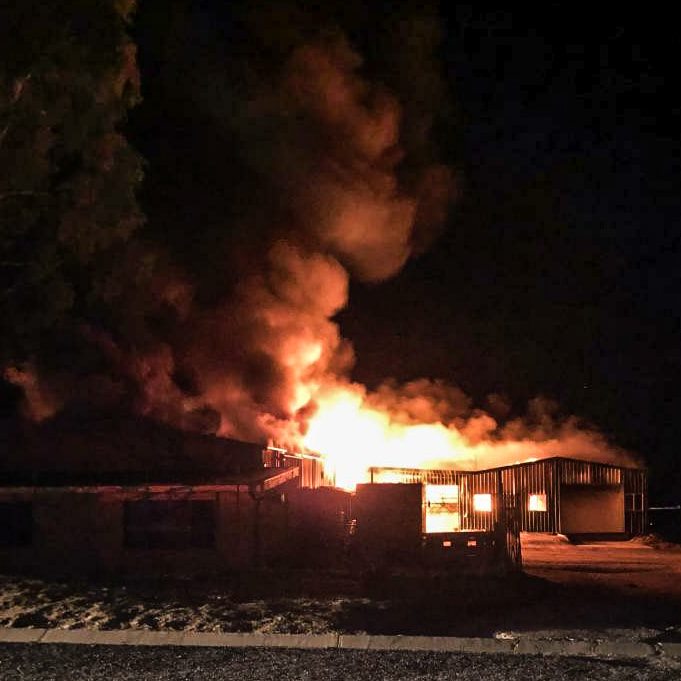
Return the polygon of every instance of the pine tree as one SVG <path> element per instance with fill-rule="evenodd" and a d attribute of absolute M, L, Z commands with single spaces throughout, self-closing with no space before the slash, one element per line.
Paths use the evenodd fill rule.
<path fill-rule="evenodd" d="M 0 338 L 0 364 L 30 359 L 47 342 L 67 328 L 111 313 L 131 286 L 128 254 L 133 234 L 144 220 L 134 195 L 142 178 L 142 161 L 121 132 L 128 110 L 141 98 L 135 46 L 127 31 L 135 0 L 23 0 L 0 10 L 0 316 L 4 328 Z"/>

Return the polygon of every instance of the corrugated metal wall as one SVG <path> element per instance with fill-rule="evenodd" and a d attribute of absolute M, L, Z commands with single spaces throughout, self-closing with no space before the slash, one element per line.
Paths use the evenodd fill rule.
<path fill-rule="evenodd" d="M 462 530 L 492 530 L 503 514 L 516 513 L 520 530 L 532 532 L 560 532 L 560 503 L 561 487 L 565 485 L 601 488 L 624 487 L 625 531 L 633 535 L 645 533 L 647 528 L 647 475 L 645 469 L 632 469 L 594 462 L 571 459 L 553 458 L 482 471 L 426 470 L 402 468 L 376 468 L 370 470 L 372 482 L 393 482 L 459 485 L 459 500 Z M 491 510 L 480 510 L 475 503 L 476 495 L 491 495 Z M 531 496 L 535 497 L 533 506 L 529 505 Z"/>
<path fill-rule="evenodd" d="M 566 485 L 618 486 L 622 483 L 623 477 L 622 468 L 600 463 L 567 459 L 558 459 L 553 461 L 559 461 L 561 477 L 561 484 Z"/>
<path fill-rule="evenodd" d="M 402 468 L 374 467 L 369 469 L 370 477 L 370 482 L 375 483 L 393 482 L 406 483 L 421 483 L 441 485 L 449 485 L 460 484 L 461 478 L 468 473 L 452 470 L 445 470 L 441 469 L 437 470 L 410 468 Z"/>
<path fill-rule="evenodd" d="M 505 495 L 513 495 L 514 504 L 518 510 L 521 531 L 540 532 L 556 532 L 558 527 L 559 507 L 559 490 L 556 459 L 538 461 L 527 464 L 523 464 L 502 469 L 502 482 Z M 537 510 L 531 510 L 529 505 L 530 495 L 545 495 L 545 511 Z"/>
<path fill-rule="evenodd" d="M 540 532 L 560 532 L 560 503 L 561 487 L 569 485 L 580 485 L 598 488 L 623 486 L 625 509 L 625 531 L 632 535 L 645 533 L 647 524 L 646 512 L 647 506 L 647 472 L 643 469 L 633 469 L 595 462 L 560 458 L 553 458 L 502 468 L 502 475 L 504 494 L 516 494 L 521 527 L 521 531 Z M 546 495 L 546 511 L 530 510 L 530 495 Z"/>
<path fill-rule="evenodd" d="M 625 468 L 596 462 L 557 457 L 482 471 L 431 470 L 407 468 L 370 468 L 370 481 L 378 483 L 411 483 L 420 482 L 436 485 L 458 485 L 461 530 L 491 530 L 502 515 L 515 514 L 521 531 L 538 532 L 560 532 L 561 487 L 565 486 L 624 487 L 625 531 L 633 536 L 647 532 L 647 475 L 644 469 Z M 335 482 L 324 473 L 323 459 L 314 456 L 296 455 L 277 448 L 269 448 L 263 453 L 265 466 L 283 467 L 298 466 L 300 470 L 299 485 L 305 489 L 332 486 Z M 490 511 L 475 509 L 475 494 L 490 494 L 492 503 Z M 534 504 L 530 505 L 530 496 L 535 495 Z"/>
<path fill-rule="evenodd" d="M 459 485 L 459 505 L 462 531 L 471 530 L 492 530 L 499 517 L 499 508 L 498 498 L 501 491 L 501 475 L 500 470 L 495 470 L 479 472 L 469 472 L 449 470 L 435 470 L 400 468 L 371 468 L 370 473 L 370 481 L 377 483 L 423 483 L 431 485 Z M 475 509 L 475 495 L 487 495 L 491 496 L 491 507 L 489 511 Z"/>
<path fill-rule="evenodd" d="M 492 530 L 499 519 L 500 507 L 499 501 L 501 492 L 501 471 L 493 470 L 465 474 L 462 478 L 460 490 L 460 500 L 462 512 L 462 530 Z M 476 499 L 477 495 L 489 495 L 491 500 L 491 510 L 482 510 L 480 507 L 476 508 Z"/>
<path fill-rule="evenodd" d="M 334 480 L 327 475 L 325 471 L 322 457 L 289 452 L 283 448 L 273 447 L 266 447 L 262 454 L 264 468 L 280 468 L 299 467 L 299 487 L 314 489 L 325 486 L 334 486 Z"/>
<path fill-rule="evenodd" d="M 624 479 L 625 513 L 625 528 L 626 532 L 632 535 L 638 535 L 648 533 L 648 487 L 646 471 L 641 469 L 623 469 Z"/>

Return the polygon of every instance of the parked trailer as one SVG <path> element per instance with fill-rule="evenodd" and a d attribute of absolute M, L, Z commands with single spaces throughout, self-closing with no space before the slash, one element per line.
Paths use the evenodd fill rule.
<path fill-rule="evenodd" d="M 488 571 L 505 571 L 519 569 L 521 565 L 519 527 L 512 508 L 501 506 L 494 512 L 495 522 L 490 528 L 457 526 L 456 511 L 440 513 L 440 509 L 434 510 L 433 494 L 429 494 L 429 484 L 422 482 L 405 483 L 370 483 L 358 485 L 353 500 L 352 513 L 357 525 L 352 545 L 359 561 L 371 566 L 418 565 L 433 567 L 451 567 L 463 570 Z M 451 495 L 451 480 L 445 482 Z M 457 506 L 450 498 L 449 508 Z M 447 522 L 452 525 L 448 528 L 443 528 Z M 436 516 L 450 516 L 444 520 Z M 428 521 L 435 515 L 436 521 Z"/>

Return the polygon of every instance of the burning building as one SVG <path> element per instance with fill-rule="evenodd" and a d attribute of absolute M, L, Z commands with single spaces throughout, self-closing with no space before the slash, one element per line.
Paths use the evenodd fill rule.
<path fill-rule="evenodd" d="M 479 548 L 495 549 L 503 559 L 513 564 L 520 564 L 519 533 L 524 532 L 562 533 L 577 538 L 623 538 L 643 534 L 647 527 L 647 474 L 644 468 L 562 457 L 550 457 L 482 470 L 377 466 L 367 468 L 365 482 L 357 482 L 352 499 L 352 516 L 356 531 L 363 544 L 381 552 L 413 557 L 425 549 L 430 552 L 455 554 Z M 311 457 L 289 457 L 279 452 L 271 461 L 273 465 L 297 465 L 300 469 L 300 482 L 314 487 L 330 483 L 323 478 L 320 462 Z"/>
<path fill-rule="evenodd" d="M 644 532 L 646 525 L 647 491 L 645 470 L 589 461 L 556 457 L 479 471 L 400 469 L 380 468 L 370 470 L 371 484 L 420 482 L 423 486 L 423 525 L 427 533 L 438 533 L 471 530 L 491 530 L 502 512 L 512 513 L 520 531 L 560 533 L 570 535 L 636 535 Z"/>
<path fill-rule="evenodd" d="M 139 568 L 150 555 L 170 566 L 169 553 L 191 547 L 191 563 L 237 566 L 276 555 L 292 527 L 309 534 L 312 516 L 331 528 L 338 513 L 363 536 L 380 524 L 397 536 L 408 525 L 415 545 L 436 534 L 452 544 L 483 541 L 483 534 L 519 530 L 587 533 L 640 532 L 645 518 L 645 477 L 595 431 L 581 426 L 573 417 L 557 418 L 541 399 L 531 401 L 528 418 L 516 417 L 500 396 L 489 396 L 485 412 L 459 389 L 437 380 L 416 380 L 400 385 L 389 380 L 371 390 L 351 380 L 355 352 L 336 320 L 349 302 L 350 280 L 377 284 L 397 275 L 410 258 L 427 250 L 448 222 L 448 207 L 459 191 L 460 180 L 431 140 L 437 112 L 448 108 L 437 62 L 438 22 L 427 14 L 381 16 L 384 53 L 374 44 L 362 55 L 361 30 L 345 32 L 340 17 L 249 7 L 249 11 L 237 23 L 242 40 L 233 53 L 223 54 L 193 80 L 186 109 L 202 109 L 199 126 L 210 120 L 210 142 L 223 165 L 177 162 L 150 164 L 151 172 L 193 177 L 205 164 L 218 195 L 215 223 L 203 225 L 187 196 L 160 183 L 162 202 L 191 217 L 171 230 L 158 215 L 150 215 L 150 234 L 130 252 L 132 272 L 154 266 L 146 288 L 135 283 L 129 300 L 141 300 L 135 314 L 75 314 L 57 353 L 47 339 L 40 354 L 3 367 L 5 378 L 23 390 L 23 414 L 38 423 L 7 443 L 1 494 L 4 558 L 19 566 L 41 547 L 43 559 L 64 564 L 90 554 L 95 565 Z M 262 467 L 262 446 L 242 442 L 279 442 L 284 450 L 321 453 L 288 457 L 269 450 L 270 465 Z M 102 421 L 64 422 L 73 406 L 110 415 Z M 324 487 L 354 490 L 358 517 L 345 508 L 351 492 L 316 491 Z M 112 416 L 119 410 L 132 415 L 129 426 Z M 282 504 L 282 495 L 297 487 L 296 500 Z M 392 520 L 398 510 L 405 523 Z"/>
<path fill-rule="evenodd" d="M 626 536 L 645 532 L 647 502 L 646 475 L 643 469 L 558 457 L 481 470 L 369 466 L 352 491 L 334 486 L 333 468 L 316 454 L 291 454 L 285 449 L 180 431 L 149 419 L 112 414 L 83 416 L 65 413 L 39 424 L 14 423 L 2 429 L 5 456 L 0 463 L 0 559 L 5 570 L 95 571 L 121 574 L 168 573 L 174 574 L 219 573 L 262 565 L 337 565 L 349 555 L 358 564 L 443 562 L 493 566 L 520 565 L 520 531 L 561 533 L 583 536 Z"/>

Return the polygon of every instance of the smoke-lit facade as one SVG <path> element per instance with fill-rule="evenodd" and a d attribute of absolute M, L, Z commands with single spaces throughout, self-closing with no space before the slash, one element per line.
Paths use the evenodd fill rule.
<path fill-rule="evenodd" d="M 518 521 L 520 531 L 574 534 L 619 534 L 636 535 L 644 533 L 647 525 L 647 472 L 640 468 L 629 468 L 589 461 L 558 457 L 481 471 L 469 471 L 375 468 L 370 470 L 371 482 L 410 483 L 421 482 L 424 486 L 424 516 L 429 512 L 428 487 L 451 486 L 456 487 L 456 499 L 450 500 L 451 528 L 458 530 L 491 530 L 504 511 L 513 511 Z"/>
<path fill-rule="evenodd" d="M 0 561 L 9 570 L 111 571 L 119 574 L 152 573 L 215 573 L 261 565 L 342 565 L 344 561 L 421 560 L 472 560 L 474 565 L 517 567 L 520 563 L 520 531 L 591 535 L 634 535 L 646 532 L 647 482 L 645 469 L 557 457 L 483 471 L 376 467 L 368 469 L 368 479 L 353 492 L 335 488 L 321 457 L 204 435 L 184 433 L 141 418 L 131 421 L 108 416 L 84 429 L 81 421 L 66 418 L 6 437 L 7 455 L 0 466 Z M 97 468 L 92 466 L 92 452 L 99 453 Z"/>
<path fill-rule="evenodd" d="M 517 521 L 519 531 L 576 534 L 620 534 L 633 536 L 645 533 L 647 525 L 648 490 L 646 469 L 561 457 L 545 459 L 482 470 L 470 470 L 376 467 L 369 468 L 367 483 L 372 484 L 422 484 L 423 527 L 425 531 L 430 521 L 435 529 L 441 521 L 448 531 L 490 530 L 509 512 Z M 320 461 L 291 459 L 284 465 L 300 465 L 300 485 L 314 488 L 334 483 L 324 478 Z M 437 510 L 443 513 L 438 522 Z"/>

